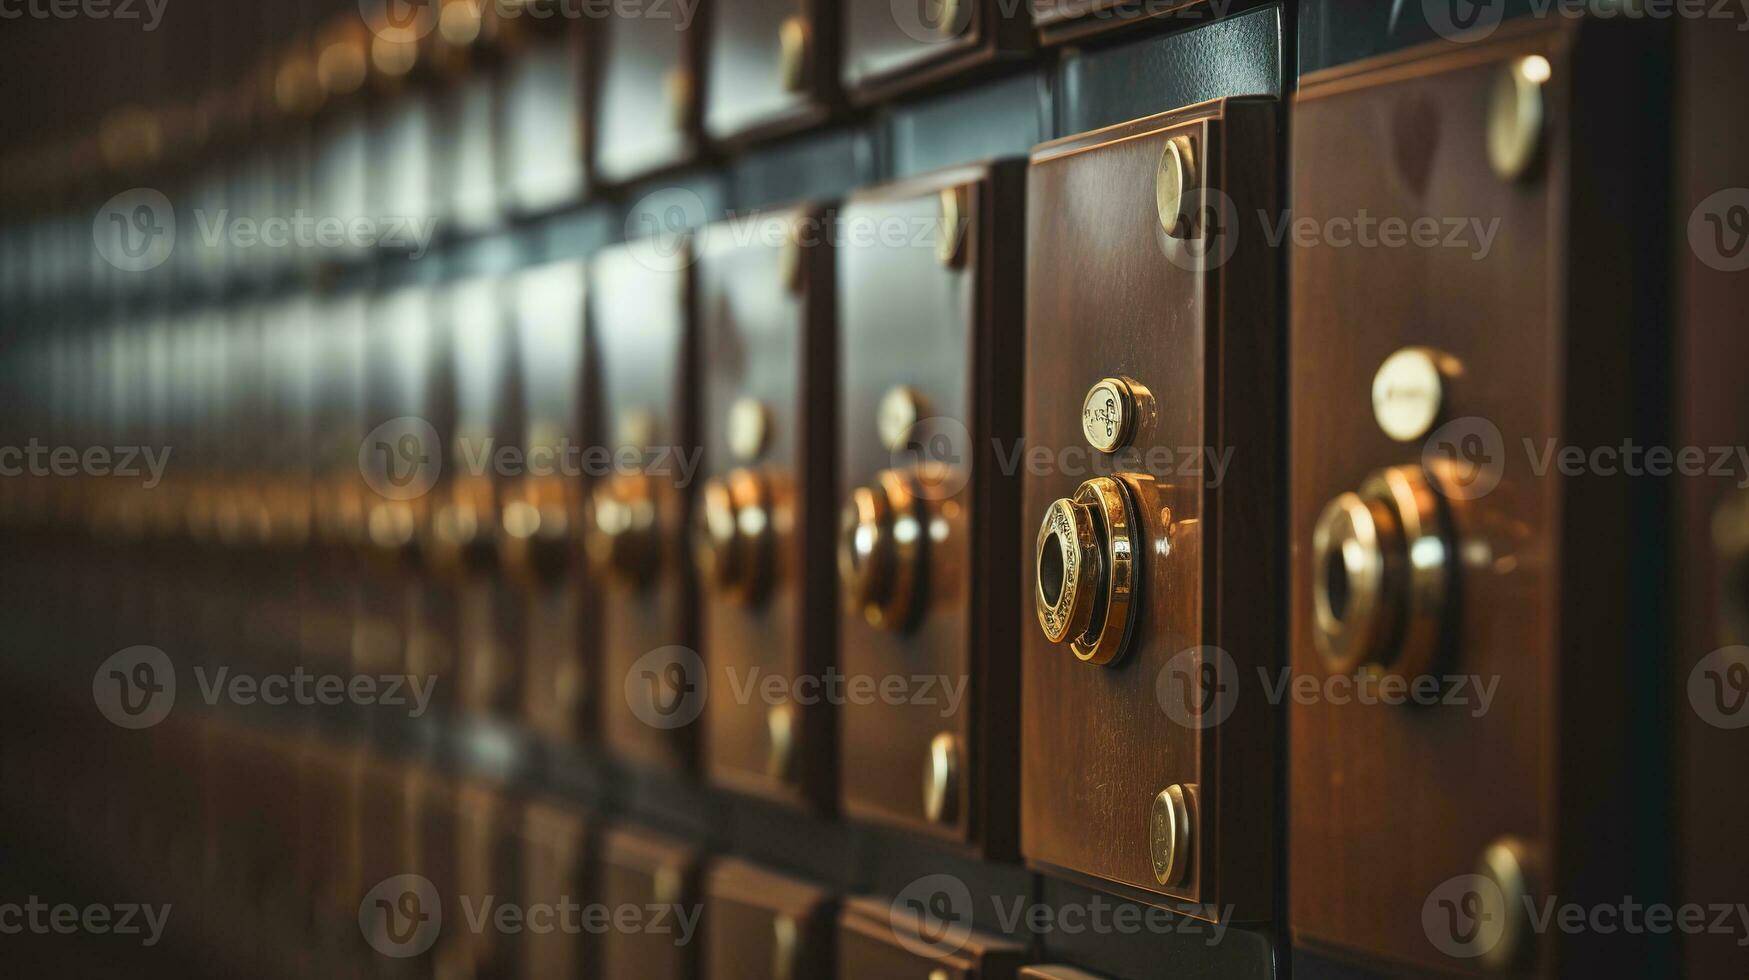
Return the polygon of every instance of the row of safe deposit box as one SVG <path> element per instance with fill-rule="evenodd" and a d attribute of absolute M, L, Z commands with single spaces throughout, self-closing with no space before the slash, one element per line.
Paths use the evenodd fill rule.
<path fill-rule="evenodd" d="M 1737 902 L 1749 880 L 1741 838 L 1742 647 L 1749 509 L 1719 473 L 1636 480 L 1597 464 L 1596 447 L 1740 442 L 1745 412 L 1728 384 L 1743 286 L 1690 225 L 1691 209 L 1741 175 L 1743 142 L 1710 136 L 1704 92 L 1636 98 L 1632 26 L 1565 21 L 1505 27 L 1486 42 L 1424 46 L 1305 77 L 1293 99 L 1217 99 L 1038 145 L 1027 158 L 966 165 L 488 276 L 306 292 L 21 339 L 6 350 L 5 590 L 16 634 L 54 657 L 16 658 L 14 727 L 4 758 L 7 793 L 49 803 L 13 815 L 48 845 L 171 898 L 202 949 L 263 971 L 615 977 L 1080 977 L 1061 946 L 987 924 L 958 877 L 922 874 L 849 896 L 773 857 L 781 872 L 595 805 L 517 760 L 582 758 L 763 803 L 804 842 L 826 825 L 866 827 L 956 867 L 1014 866 L 1206 929 L 1202 939 L 1261 937 L 1263 972 L 1284 971 L 1291 950 L 1397 972 L 1573 974 L 1652 960 L 1669 933 L 1696 977 L 1743 963 L 1734 934 L 1550 926 L 1543 909 L 1616 907 L 1651 893 L 1674 908 Z M 581 929 L 472 928 L 479 896 L 559 915 L 575 899 Z M 1225 975 L 1211 953 L 1174 945 L 1152 975 Z M 663 917 L 588 927 L 594 909 Z"/>

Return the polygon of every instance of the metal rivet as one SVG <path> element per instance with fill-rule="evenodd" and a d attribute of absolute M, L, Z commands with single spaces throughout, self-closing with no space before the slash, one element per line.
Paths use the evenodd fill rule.
<path fill-rule="evenodd" d="M 1499 69 L 1490 94 L 1487 131 L 1487 150 L 1490 163 L 1497 176 L 1504 180 L 1516 180 L 1527 173 L 1536 159 L 1541 145 L 1546 116 L 1543 87 L 1553 73 L 1549 61 L 1540 54 L 1512 60 Z"/>
<path fill-rule="evenodd" d="M 1376 421 L 1387 436 L 1399 442 L 1412 442 L 1424 436 L 1440 415 L 1444 398 L 1444 376 L 1450 370 L 1449 359 L 1435 351 L 1424 347 L 1407 347 L 1393 353 L 1378 368 L 1372 386 L 1372 403 Z"/>
<path fill-rule="evenodd" d="M 1192 203 L 1195 177 L 1193 147 L 1190 137 L 1176 137 L 1167 141 L 1157 165 L 1156 186 L 1156 203 L 1158 216 L 1162 229 L 1173 237 L 1185 237 L 1190 231 L 1190 209 L 1186 206 Z"/>
<path fill-rule="evenodd" d="M 959 751 L 957 739 L 951 732 L 941 732 L 931 740 L 924 784 L 925 817 L 932 823 L 949 824 L 957 820 L 959 789 Z"/>
<path fill-rule="evenodd" d="M 767 713 L 768 748 L 766 762 L 766 774 L 769 778 L 786 783 L 792 781 L 796 740 L 798 736 L 796 710 L 791 704 L 774 705 Z"/>
<path fill-rule="evenodd" d="M 957 265 L 963 260 L 967 216 L 965 205 L 965 187 L 941 189 L 939 196 L 940 221 L 937 242 L 937 258 L 945 265 Z"/>
<path fill-rule="evenodd" d="M 780 57 L 779 64 L 780 85 L 785 92 L 799 92 L 805 88 L 808 41 L 808 27 L 806 19 L 800 15 L 791 15 L 783 19 L 779 26 Z"/>
<path fill-rule="evenodd" d="M 733 403 L 726 417 L 726 437 L 729 450 L 738 461 L 748 462 L 756 460 L 765 450 L 769 434 L 769 411 L 758 399 L 744 396 Z"/>
<path fill-rule="evenodd" d="M 1499 900 L 1501 908 L 1482 908 L 1475 917 L 1485 931 L 1474 945 L 1483 950 L 1480 963 L 1491 971 L 1505 971 L 1522 962 L 1533 942 L 1523 911 L 1531 903 L 1531 887 L 1526 869 L 1527 853 L 1522 843 L 1512 837 L 1503 837 L 1490 844 L 1482 855 L 1476 873 L 1495 885 L 1494 889 L 1479 889 L 1484 905 Z M 1496 931 L 1490 943 L 1488 933 Z"/>
<path fill-rule="evenodd" d="M 1104 453 L 1112 453 L 1128 442 L 1133 434 L 1135 419 L 1136 399 L 1130 383 L 1120 378 L 1105 378 L 1093 385 L 1084 398 L 1081 420 L 1084 437 L 1093 448 Z"/>
<path fill-rule="evenodd" d="M 906 447 L 914 427 L 925 415 L 925 400 L 916 390 L 908 386 L 901 385 L 888 390 L 877 407 L 876 426 L 882 445 L 892 452 L 898 452 Z"/>
<path fill-rule="evenodd" d="M 1151 860 L 1156 880 L 1161 885 L 1170 886 L 1182 883 L 1190 864 L 1193 825 L 1190 808 L 1193 791 L 1180 784 L 1173 784 L 1160 792 L 1154 799 L 1149 820 L 1149 836 Z"/>

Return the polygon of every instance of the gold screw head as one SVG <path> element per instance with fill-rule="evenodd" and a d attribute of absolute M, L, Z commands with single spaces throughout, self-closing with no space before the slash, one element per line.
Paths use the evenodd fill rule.
<path fill-rule="evenodd" d="M 1511 60 L 1498 70 L 1489 98 L 1487 132 L 1487 152 L 1492 169 L 1503 180 L 1517 180 L 1527 175 L 1539 155 L 1546 115 L 1543 87 L 1552 75 L 1552 68 L 1547 58 L 1541 55 L 1531 55 Z"/>
<path fill-rule="evenodd" d="M 893 453 L 905 448 L 916 425 L 926 414 L 926 402 L 922 395 L 910 386 L 901 385 L 890 389 L 882 398 L 876 410 L 876 426 L 882 445 Z"/>
<path fill-rule="evenodd" d="M 1160 792 L 1153 801 L 1149 821 L 1150 855 L 1156 881 L 1163 886 L 1181 885 L 1190 866 L 1193 824 L 1190 809 L 1193 791 L 1181 784 L 1173 784 Z"/>
<path fill-rule="evenodd" d="M 1492 842 L 1483 852 L 1475 873 L 1494 887 L 1478 889 L 1478 895 L 1485 905 L 1497 900 L 1502 904 L 1499 909 L 1482 908 L 1477 917 L 1484 931 L 1476 943 L 1481 950 L 1480 965 L 1493 972 L 1506 972 L 1525 961 L 1534 938 L 1524 911 L 1533 900 L 1528 871 L 1529 855 L 1521 841 L 1511 837 L 1502 837 Z"/>
<path fill-rule="evenodd" d="M 1175 137 L 1167 141 L 1157 165 L 1156 182 L 1156 203 L 1158 216 L 1162 229 L 1171 237 L 1182 238 L 1189 235 L 1191 211 L 1195 196 L 1194 148 L 1189 137 Z"/>
<path fill-rule="evenodd" d="M 768 748 L 766 762 L 766 775 L 770 778 L 786 784 L 793 780 L 796 743 L 799 736 L 797 711 L 792 704 L 772 705 L 767 714 Z"/>

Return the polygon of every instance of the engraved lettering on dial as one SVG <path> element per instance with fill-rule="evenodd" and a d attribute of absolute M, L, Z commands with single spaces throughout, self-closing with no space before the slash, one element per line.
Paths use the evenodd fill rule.
<path fill-rule="evenodd" d="M 1443 406 L 1445 392 L 1444 375 L 1451 370 L 1447 356 L 1425 347 L 1406 347 L 1390 355 L 1379 367 L 1372 385 L 1372 403 L 1376 421 L 1388 437 L 1400 442 L 1413 442 L 1426 434 L 1438 418 Z"/>
<path fill-rule="evenodd" d="M 1107 378 L 1093 384 L 1084 399 L 1081 421 L 1084 436 L 1090 445 L 1100 452 L 1111 453 L 1122 447 L 1130 438 L 1134 423 L 1135 396 L 1131 385 L 1123 379 Z"/>

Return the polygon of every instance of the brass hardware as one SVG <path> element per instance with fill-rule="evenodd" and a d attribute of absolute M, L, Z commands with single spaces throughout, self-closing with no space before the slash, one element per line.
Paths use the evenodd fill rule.
<path fill-rule="evenodd" d="M 876 426 L 882 445 L 893 453 L 905 448 L 909 441 L 913 428 L 924 417 L 927 410 L 927 402 L 921 394 L 911 387 L 902 385 L 889 389 L 882 398 L 876 410 Z"/>
<path fill-rule="evenodd" d="M 967 188 L 963 187 L 943 188 L 938 195 L 940 213 L 936 251 L 938 260 L 944 265 L 957 266 L 963 262 L 965 250 L 966 227 L 968 220 L 967 203 Z"/>
<path fill-rule="evenodd" d="M 1195 195 L 1195 164 L 1193 143 L 1190 138 L 1181 136 L 1168 139 L 1157 164 L 1156 183 L 1156 204 L 1158 217 L 1163 230 L 1172 237 L 1181 238 L 1189 235 Z"/>
<path fill-rule="evenodd" d="M 861 615 L 871 626 L 902 630 L 916 615 L 922 586 L 926 525 L 923 505 L 907 477 L 893 469 L 880 473 L 873 485 L 854 489 L 842 512 L 838 562 L 849 610 Z"/>
<path fill-rule="evenodd" d="M 1487 152 L 1493 171 L 1503 180 L 1517 180 L 1526 175 L 1536 160 L 1541 147 L 1546 113 L 1543 87 L 1553 73 L 1549 61 L 1543 55 L 1532 55 L 1512 60 L 1499 68 L 1489 97 L 1487 131 Z"/>
<path fill-rule="evenodd" d="M 1138 571 L 1134 533 L 1136 523 L 1128 492 L 1116 479 L 1101 477 L 1083 483 L 1072 498 L 1060 499 L 1050 504 L 1036 540 L 1035 608 L 1038 621 L 1049 642 L 1068 642 L 1071 652 L 1082 661 L 1104 666 L 1116 662 L 1124 654 L 1133 624 Z"/>
<path fill-rule="evenodd" d="M 786 228 L 785 236 L 779 248 L 778 263 L 778 278 L 783 289 L 789 293 L 800 293 L 804 284 L 803 273 L 805 264 L 803 247 L 800 240 L 799 228 L 792 224 Z"/>
<path fill-rule="evenodd" d="M 487 480 L 470 479 L 456 481 L 427 513 L 427 519 L 421 530 L 432 567 L 442 572 L 456 574 L 489 566 L 495 562 L 495 532 L 499 521 L 493 485 Z"/>
<path fill-rule="evenodd" d="M 1713 515 L 1711 533 L 1717 568 L 1718 593 L 1717 614 L 1717 627 L 1720 640 L 1728 644 L 1739 645 L 1749 643 L 1749 493 L 1740 492 L 1727 497 L 1719 503 Z"/>
<path fill-rule="evenodd" d="M 654 415 L 646 409 L 630 409 L 623 413 L 617 425 L 617 437 L 621 447 L 647 447 L 654 443 L 656 435 L 656 423 Z"/>
<path fill-rule="evenodd" d="M 1316 524 L 1313 538 L 1314 640 L 1329 670 L 1335 673 L 1388 669 L 1410 678 L 1430 673 L 1439 658 L 1455 584 L 1454 544 L 1443 497 L 1425 472 L 1415 466 L 1398 466 L 1369 475 L 1358 493 L 1343 493 L 1327 505 Z"/>
<path fill-rule="evenodd" d="M 663 865 L 652 874 L 652 896 L 656 905 L 675 905 L 681 900 L 683 877 L 680 870 L 670 865 Z"/>
<path fill-rule="evenodd" d="M 780 47 L 779 74 L 780 86 L 784 92 L 800 92 L 806 88 L 806 70 L 809 51 L 807 21 L 801 14 L 786 16 L 779 25 L 779 41 Z"/>
<path fill-rule="evenodd" d="M 528 583 L 550 583 L 562 577 L 575 555 L 577 521 L 565 483 L 560 479 L 528 478 L 507 492 L 499 513 L 501 563 L 509 574 Z"/>
<path fill-rule="evenodd" d="M 1412 442 L 1424 436 L 1432 427 L 1443 408 L 1446 378 L 1458 371 L 1456 360 L 1438 351 L 1424 347 L 1406 347 L 1395 352 L 1382 363 L 1375 374 L 1371 394 L 1375 420 L 1386 435 L 1398 442 Z"/>
<path fill-rule="evenodd" d="M 586 549 L 592 568 L 599 574 L 633 586 L 644 586 L 654 577 L 658 563 L 658 545 L 656 503 L 650 479 L 641 473 L 615 476 L 597 486 L 590 497 L 589 520 Z"/>
<path fill-rule="evenodd" d="M 1105 378 L 1093 385 L 1084 398 L 1081 418 L 1084 437 L 1093 448 L 1104 453 L 1112 453 L 1131 441 L 1134 435 L 1138 402 L 1136 390 L 1129 380 L 1121 378 Z"/>
<path fill-rule="evenodd" d="M 936 31 L 944 37 L 953 37 L 961 33 L 961 28 L 958 24 L 960 13 L 960 5 L 959 0 L 939 0 L 939 11 L 935 26 Z"/>
<path fill-rule="evenodd" d="M 946 970 L 937 968 L 931 971 L 928 980 L 951 980 L 950 974 Z"/>
<path fill-rule="evenodd" d="M 765 773 L 769 778 L 787 784 L 793 780 L 796 742 L 799 737 L 797 710 L 791 704 L 779 704 L 771 707 L 766 714 L 768 745 Z"/>
<path fill-rule="evenodd" d="M 438 18 L 438 34 L 446 44 L 460 48 L 472 45 L 481 39 L 484 25 L 483 0 L 445 0 L 440 7 Z"/>
<path fill-rule="evenodd" d="M 355 15 L 353 18 L 339 17 L 324 30 L 318 43 L 317 74 L 319 83 L 329 98 L 349 95 L 359 90 L 365 82 L 369 70 L 368 45 L 368 31 Z"/>
<path fill-rule="evenodd" d="M 770 497 L 763 479 L 752 471 L 740 469 L 707 481 L 700 490 L 692 525 L 695 564 L 704 582 L 732 599 L 750 603 L 765 596 L 771 575 L 773 535 Z"/>
<path fill-rule="evenodd" d="M 1183 884 L 1191 864 L 1193 841 L 1195 787 L 1173 783 L 1154 797 L 1149 820 L 1149 840 L 1151 861 L 1156 881 L 1165 887 Z"/>
<path fill-rule="evenodd" d="M 787 914 L 779 913 L 773 917 L 773 945 L 772 980 L 795 980 L 800 950 L 800 938 L 799 927 L 794 917 Z"/>
<path fill-rule="evenodd" d="M 960 753 L 958 739 L 951 732 L 941 732 L 931 740 L 924 782 L 924 805 L 926 818 L 932 823 L 951 824 L 957 820 L 959 805 Z"/>
<path fill-rule="evenodd" d="M 1476 917 L 1482 933 L 1472 943 L 1481 951 L 1480 962 L 1488 971 L 1505 972 L 1525 961 L 1534 938 L 1528 926 L 1526 910 L 1533 900 L 1529 872 L 1531 857 L 1522 842 L 1512 837 L 1502 837 L 1491 843 L 1481 856 L 1476 873 L 1494 886 L 1494 890 L 1481 890 L 1484 906 L 1498 896 L 1502 906 L 1498 909 L 1482 908 Z"/>
<path fill-rule="evenodd" d="M 743 397 L 734 402 L 727 413 L 726 424 L 726 441 L 731 454 L 739 461 L 752 462 L 762 455 L 767 445 L 770 426 L 770 413 L 763 403 L 752 397 Z"/>
<path fill-rule="evenodd" d="M 663 81 L 664 96 L 670 127 L 677 130 L 685 130 L 691 120 L 696 94 L 692 75 L 688 69 L 678 66 L 669 70 Z"/>

